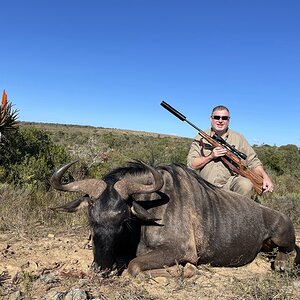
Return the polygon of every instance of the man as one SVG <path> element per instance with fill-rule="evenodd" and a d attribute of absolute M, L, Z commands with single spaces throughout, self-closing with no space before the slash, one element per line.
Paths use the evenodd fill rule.
<path fill-rule="evenodd" d="M 225 155 L 228 150 L 223 147 L 217 147 L 213 148 L 209 143 L 198 134 L 192 144 L 188 155 L 187 162 L 188 166 L 197 171 L 201 177 L 214 184 L 228 190 L 234 191 L 243 195 L 253 198 L 255 197 L 255 190 L 250 180 L 246 178 L 234 173 L 227 165 L 222 162 L 221 157 Z M 228 144 L 232 145 L 238 150 L 246 154 L 247 158 L 243 161 L 245 165 L 258 175 L 262 176 L 263 180 L 263 188 L 264 192 L 273 192 L 273 184 L 264 169 L 254 150 L 242 135 L 229 129 L 230 114 L 228 108 L 224 106 L 218 106 L 213 109 L 210 119 L 211 123 L 211 129 L 204 131 L 211 136 L 215 134 L 223 138 Z"/>

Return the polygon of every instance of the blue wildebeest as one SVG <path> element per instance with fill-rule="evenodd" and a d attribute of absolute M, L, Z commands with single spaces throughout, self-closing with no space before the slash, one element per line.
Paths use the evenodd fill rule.
<path fill-rule="evenodd" d="M 274 263 L 275 269 L 284 269 L 287 261 L 291 258 L 298 262 L 299 258 L 298 248 L 295 244 L 295 232 L 291 221 L 286 215 L 257 203 L 241 195 L 221 189 L 205 181 L 184 165 L 176 164 L 154 167 L 149 166 L 141 162 L 136 162 L 111 172 L 102 179 L 89 179 L 62 184 L 63 175 L 74 161 L 60 168 L 51 178 L 52 187 L 61 191 L 81 192 L 84 196 L 65 205 L 55 208 L 58 211 L 74 212 L 81 207 L 87 207 L 92 235 L 94 261 L 93 268 L 105 276 L 112 274 L 114 270 L 121 270 L 125 265 L 132 276 L 144 271 L 150 271 L 152 276 L 169 276 L 177 264 L 209 264 L 213 266 L 237 267 L 250 263 L 260 251 L 269 251 L 278 246 L 278 254 Z"/>

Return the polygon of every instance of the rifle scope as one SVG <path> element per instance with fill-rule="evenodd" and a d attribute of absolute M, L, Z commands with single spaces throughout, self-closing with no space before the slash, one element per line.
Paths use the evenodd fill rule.
<path fill-rule="evenodd" d="M 236 149 L 234 145 L 231 145 L 226 142 L 222 137 L 215 135 L 212 137 L 223 146 L 233 153 L 234 154 L 240 158 L 245 160 L 247 157 L 248 156 L 244 153 Z"/>

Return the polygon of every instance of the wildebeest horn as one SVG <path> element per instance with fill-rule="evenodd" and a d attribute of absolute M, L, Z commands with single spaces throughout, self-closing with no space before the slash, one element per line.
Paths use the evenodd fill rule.
<path fill-rule="evenodd" d="M 61 180 L 64 174 L 70 166 L 79 161 L 77 160 L 63 166 L 53 174 L 50 181 L 51 185 L 54 189 L 62 191 L 77 192 L 82 192 L 89 195 L 90 197 L 97 198 L 99 197 L 106 187 L 106 183 L 102 180 L 92 179 L 87 179 L 64 184 L 61 183 Z"/>
<path fill-rule="evenodd" d="M 131 209 L 132 213 L 140 219 L 144 221 L 158 221 L 162 219 L 156 218 L 153 216 L 145 209 L 137 203 L 134 201 L 133 200 Z"/>
<path fill-rule="evenodd" d="M 141 182 L 144 181 L 138 178 L 140 177 L 131 175 L 122 179 L 115 183 L 114 187 L 122 197 L 123 199 L 127 199 L 129 195 L 140 193 L 151 193 L 157 191 L 162 187 L 164 183 L 162 174 L 156 170 L 152 167 L 141 162 L 138 162 L 151 172 L 153 178 L 150 179 L 151 184 L 147 184 L 149 181 L 149 177 L 144 179 L 146 180 L 147 182 Z"/>

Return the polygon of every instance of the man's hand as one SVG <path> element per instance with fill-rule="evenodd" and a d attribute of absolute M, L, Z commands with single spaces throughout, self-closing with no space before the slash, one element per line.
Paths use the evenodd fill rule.
<path fill-rule="evenodd" d="M 264 192 L 273 192 L 273 185 L 269 177 L 267 176 L 268 177 L 264 177 L 263 182 L 263 188 Z"/>
<path fill-rule="evenodd" d="M 274 187 L 272 182 L 270 178 L 265 171 L 261 165 L 258 165 L 254 170 L 254 172 L 258 174 L 263 177 L 263 186 L 262 186 L 264 194 L 266 192 L 273 192 Z"/>
<path fill-rule="evenodd" d="M 211 155 L 213 159 L 223 156 L 227 153 L 227 149 L 222 147 L 215 147 L 212 151 Z"/>

